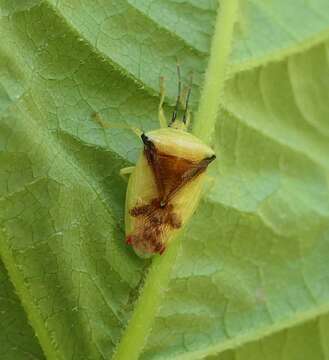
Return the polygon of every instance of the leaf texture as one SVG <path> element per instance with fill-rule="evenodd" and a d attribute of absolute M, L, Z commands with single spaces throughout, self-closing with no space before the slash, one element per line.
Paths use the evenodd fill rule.
<path fill-rule="evenodd" d="M 111 357 L 129 322 L 148 264 L 137 258 L 124 241 L 124 201 L 126 184 L 119 176 L 119 168 L 135 163 L 141 143 L 125 126 L 137 126 L 145 130 L 157 128 L 159 75 L 165 75 L 168 112 L 176 96 L 176 60 L 181 62 L 185 82 L 193 70 L 194 82 L 192 108 L 196 110 L 204 72 L 206 68 L 217 6 L 217 1 L 143 0 L 1 1 L 0 5 L 0 26 L 2 38 L 0 45 L 0 253 L 4 266 L 1 270 L 0 327 L 0 356 L 5 359 L 107 359 Z M 230 78 L 227 82 L 214 138 L 214 147 L 219 159 L 212 168 L 213 181 L 209 183 L 203 202 L 184 233 L 182 246 L 141 359 L 298 359 L 307 354 L 318 360 L 329 359 L 325 336 L 328 325 L 329 288 L 327 259 L 329 255 L 328 126 L 329 69 L 328 64 L 329 6 L 326 0 L 300 1 L 242 1 L 233 47 Z M 93 119 L 93 112 L 99 113 L 110 127 L 105 129 Z"/>

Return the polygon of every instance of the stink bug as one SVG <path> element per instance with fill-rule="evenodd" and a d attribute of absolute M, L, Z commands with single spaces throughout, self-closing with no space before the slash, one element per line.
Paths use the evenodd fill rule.
<path fill-rule="evenodd" d="M 127 187 L 125 217 L 126 241 L 140 257 L 147 258 L 157 253 L 162 254 L 171 240 L 182 226 L 189 220 L 198 205 L 207 167 L 216 157 L 212 149 L 195 136 L 187 132 L 189 117 L 188 105 L 191 91 L 191 83 L 188 89 L 185 101 L 182 119 L 178 119 L 178 112 L 181 101 L 181 83 L 179 66 L 177 64 L 178 82 L 178 95 L 175 107 L 169 127 L 163 111 L 164 93 L 163 78 L 160 79 L 160 100 L 159 111 L 160 129 L 140 134 L 144 147 L 135 167 L 122 169 L 121 174 L 131 174 Z"/>

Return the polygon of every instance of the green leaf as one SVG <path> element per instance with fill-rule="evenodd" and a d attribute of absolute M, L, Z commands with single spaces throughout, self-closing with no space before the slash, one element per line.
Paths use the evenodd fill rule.
<path fill-rule="evenodd" d="M 310 47 L 323 42 L 329 37 L 328 25 L 329 17 L 327 0 L 306 1 L 302 3 L 298 1 L 272 0 L 248 0 L 240 2 L 240 20 L 236 30 L 236 40 L 232 54 L 232 64 L 235 70 L 242 70 L 261 65 L 267 62 L 281 59 L 292 54 L 298 53 Z"/>
<path fill-rule="evenodd" d="M 313 359 L 327 359 L 329 354 L 327 338 L 329 321 L 328 315 L 314 319 L 295 327 L 288 328 L 269 337 L 262 338 L 256 341 L 244 345 L 233 350 L 228 350 L 218 355 L 211 356 L 204 358 L 207 360 L 264 359 L 271 360 L 275 360 L 279 359 L 286 360 Z"/>
<path fill-rule="evenodd" d="M 147 270 L 149 263 L 137 258 L 124 241 L 124 201 L 126 184 L 118 174 L 121 167 L 135 163 L 141 143 L 125 126 L 137 126 L 145 130 L 158 128 L 157 118 L 159 74 L 166 78 L 168 112 L 176 96 L 176 57 L 180 61 L 185 82 L 193 69 L 194 81 L 192 108 L 196 111 L 204 73 L 208 67 L 209 52 L 217 8 L 217 1 L 168 1 L 118 0 L 110 1 L 45 0 L 1 1 L 0 6 L 0 224 L 0 255 L 6 270 L 1 268 L 0 327 L 0 355 L 5 359 L 109 359 L 127 335 L 132 342 L 139 336 L 146 342 L 141 359 L 274 359 L 329 359 L 326 341 L 329 307 L 329 272 L 327 264 L 329 253 L 329 164 L 328 119 L 329 69 L 328 62 L 329 6 L 326 0 L 307 2 L 276 0 L 241 2 L 232 47 L 231 70 L 213 138 L 218 160 L 211 170 L 212 176 L 199 209 L 176 243 L 178 254 L 174 264 L 161 274 L 156 271 L 160 258 Z M 147 305 L 141 283 L 151 284 L 159 284 L 160 297 L 156 300 L 155 317 Z M 129 321 L 137 304 L 150 321 L 146 327 L 140 316 L 141 333 L 130 333 Z M 97 111 L 111 127 L 105 129 L 92 118 Z M 161 288 L 163 275 L 171 279 L 167 288 Z M 171 266 L 175 256 L 169 261 L 170 251 L 162 258 Z"/>
<path fill-rule="evenodd" d="M 18 359 L 16 360 L 33 359 L 44 359 L 44 357 L 41 349 L 31 327 L 27 323 L 26 315 L 23 310 L 13 287 L 8 278 L 6 270 L 4 268 L 2 263 L 0 263 L 0 335 L 0 342 L 1 346 L 0 351 L 0 358 L 4 360 Z"/>

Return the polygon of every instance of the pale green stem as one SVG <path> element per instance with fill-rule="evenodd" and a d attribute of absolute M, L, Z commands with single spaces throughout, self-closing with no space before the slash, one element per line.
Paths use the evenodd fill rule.
<path fill-rule="evenodd" d="M 180 236 L 171 243 L 163 256 L 157 256 L 153 261 L 143 289 L 137 303 L 133 314 L 118 346 L 114 355 L 113 360 L 133 360 L 139 358 L 151 329 L 159 308 L 164 292 L 167 288 L 170 280 L 171 271 L 175 263 L 177 254 L 180 246 Z M 230 51 L 233 27 L 238 6 L 238 0 L 222 0 L 220 15 L 217 17 L 209 64 L 206 74 L 205 84 L 201 98 L 200 107 L 196 120 L 194 132 L 205 141 L 209 141 L 214 129 L 215 122 L 219 107 L 219 101 L 225 78 L 225 70 Z"/>
<path fill-rule="evenodd" d="M 63 359 L 62 355 L 59 351 L 55 341 L 50 332 L 47 328 L 46 321 L 40 314 L 40 310 L 36 305 L 34 298 L 26 284 L 22 273 L 19 269 L 13 256 L 12 255 L 12 250 L 9 246 L 7 241 L 10 241 L 5 237 L 0 228 L 0 257 L 8 273 L 10 279 L 28 317 L 29 321 L 33 328 L 41 346 L 46 358 L 49 360 L 59 360 Z"/>
<path fill-rule="evenodd" d="M 147 337 L 151 330 L 154 319 L 158 311 L 162 296 L 168 285 L 172 268 L 175 262 L 180 243 L 179 238 L 176 238 L 168 248 L 163 256 L 157 256 L 153 261 L 144 287 L 137 303 L 136 303 L 134 312 L 125 331 L 120 343 L 112 360 L 133 360 L 138 359 L 141 352 L 145 344 Z"/>
<path fill-rule="evenodd" d="M 215 32 L 212 40 L 210 57 L 205 76 L 205 80 L 200 100 L 198 111 L 194 120 L 193 133 L 205 142 L 209 144 L 213 135 L 216 121 L 220 106 L 221 98 L 223 94 L 225 79 L 226 81 L 228 63 L 232 41 L 234 24 L 237 16 L 238 8 L 238 0 L 220 0 L 220 10 L 217 17 L 215 28 Z"/>

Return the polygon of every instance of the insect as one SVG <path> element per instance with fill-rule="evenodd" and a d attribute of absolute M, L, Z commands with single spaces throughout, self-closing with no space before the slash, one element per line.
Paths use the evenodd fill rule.
<path fill-rule="evenodd" d="M 137 162 L 136 166 L 122 169 L 120 174 L 130 174 L 126 196 L 125 224 L 126 230 L 126 243 L 132 246 L 137 255 L 144 258 L 157 254 L 163 254 L 167 246 L 177 233 L 191 217 L 198 205 L 205 178 L 205 173 L 208 166 L 216 157 L 214 151 L 195 136 L 187 131 L 190 118 L 188 107 L 191 91 L 191 84 L 189 85 L 184 101 L 181 92 L 181 80 L 179 64 L 177 65 L 178 83 L 178 92 L 176 104 L 169 127 L 163 110 L 163 105 L 165 94 L 163 82 L 163 78 L 160 78 L 160 96 L 159 113 L 160 129 L 139 134 L 144 147 Z M 183 112 L 181 119 L 178 117 L 180 104 L 182 104 Z"/>

